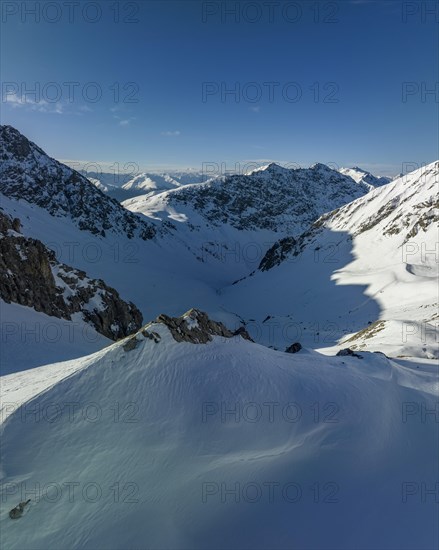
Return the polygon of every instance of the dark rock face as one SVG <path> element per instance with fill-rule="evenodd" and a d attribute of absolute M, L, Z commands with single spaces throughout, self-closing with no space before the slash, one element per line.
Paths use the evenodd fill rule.
<path fill-rule="evenodd" d="M 322 224 L 321 220 L 325 217 L 323 216 L 312 224 L 310 228 L 296 238 L 290 237 L 283 238 L 278 241 L 266 252 L 259 265 L 258 270 L 263 271 L 267 271 L 279 265 L 290 258 L 299 256 L 306 247 L 318 233 L 322 231 Z"/>
<path fill-rule="evenodd" d="M 159 315 L 156 320 L 145 326 L 142 330 L 128 338 L 123 346 L 124 351 L 128 352 L 137 348 L 142 339 L 137 337 L 141 335 L 145 338 L 153 341 L 157 344 L 161 341 L 161 336 L 156 332 L 150 330 L 151 325 L 158 324 L 162 324 L 166 326 L 174 339 L 178 342 L 188 342 L 194 344 L 204 344 L 212 341 L 214 336 L 221 336 L 225 338 L 231 338 L 235 336 L 240 336 L 249 341 L 253 342 L 250 336 L 243 326 L 233 332 L 226 328 L 224 324 L 220 322 L 212 321 L 207 314 L 197 309 L 193 308 L 180 317 L 173 317 L 163 314 Z"/>
<path fill-rule="evenodd" d="M 297 240 L 292 237 L 287 237 L 280 240 L 271 247 L 266 253 L 262 259 L 259 265 L 258 269 L 262 271 L 266 271 L 272 268 L 281 263 L 290 255 L 297 255 Z"/>
<path fill-rule="evenodd" d="M 243 326 L 233 333 L 220 322 L 210 320 L 207 314 L 196 309 L 192 309 L 179 318 L 172 317 L 162 314 L 157 318 L 155 322 L 162 323 L 167 326 L 173 337 L 178 342 L 188 342 L 196 344 L 206 343 L 212 340 L 213 336 L 221 336 L 227 338 L 231 338 L 238 335 L 250 341 L 253 341 Z"/>
<path fill-rule="evenodd" d="M 233 333 L 226 328 L 222 323 L 218 323 L 210 320 L 207 314 L 193 308 L 186 314 L 180 317 L 170 317 L 164 314 L 159 315 L 155 322 L 165 324 L 177 342 L 188 342 L 196 344 L 210 342 L 213 336 L 222 336 L 228 338 L 232 337 Z"/>
<path fill-rule="evenodd" d="M 116 340 L 138 330 L 142 323 L 142 314 L 132 303 L 125 303 L 114 288 L 109 287 L 101 280 L 89 279 L 84 272 L 58 262 L 54 253 L 38 240 L 24 237 L 17 232 L 20 227 L 19 219 L 11 219 L 0 211 L 0 297 L 7 303 L 15 303 L 33 308 L 50 316 L 71 320 L 72 314 L 80 312 L 86 322 L 92 325 L 98 332 L 111 339 Z"/>
<path fill-rule="evenodd" d="M 250 336 L 246 329 L 243 327 L 239 327 L 238 329 L 233 332 L 233 336 L 237 336 L 238 335 L 245 339 L 249 341 L 254 342 L 254 341 Z"/>
<path fill-rule="evenodd" d="M 285 352 L 288 353 L 295 353 L 299 352 L 302 348 L 302 346 L 299 342 L 295 342 L 297 343 L 294 343 L 287 348 L 286 348 Z"/>
<path fill-rule="evenodd" d="M 107 232 L 125 235 L 129 238 L 139 237 L 144 240 L 152 239 L 156 232 L 155 226 L 143 220 L 138 216 L 126 210 L 115 200 L 105 195 L 79 173 L 72 169 L 47 156 L 44 151 L 11 126 L 0 126 L 0 192 L 11 198 L 25 200 L 46 210 L 53 216 L 70 218 L 82 230 L 88 231 L 93 234 L 105 236 Z"/>
<path fill-rule="evenodd" d="M 346 348 L 337 352 L 336 356 L 349 356 L 356 357 L 362 359 L 362 356 L 356 353 L 351 349 L 350 348 Z"/>

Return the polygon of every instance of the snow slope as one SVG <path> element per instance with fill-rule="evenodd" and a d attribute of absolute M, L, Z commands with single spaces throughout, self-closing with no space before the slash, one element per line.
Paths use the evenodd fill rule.
<path fill-rule="evenodd" d="M 431 358 L 438 357 L 439 328 L 438 323 L 438 219 L 439 163 L 435 162 L 374 191 L 322 217 L 300 238 L 281 241 L 268 253 L 261 266 L 253 275 L 222 291 L 223 306 L 250 323 L 249 328 L 259 341 L 283 349 L 295 339 L 315 348 L 324 348 L 348 341 L 357 331 L 366 331 L 349 340 L 350 347 L 384 351 L 389 354 Z"/>
<path fill-rule="evenodd" d="M 143 214 L 152 223 L 171 223 L 175 234 L 171 238 L 180 240 L 195 256 L 204 262 L 213 262 L 220 270 L 226 267 L 230 276 L 230 282 L 245 275 L 257 266 L 267 249 L 282 236 L 300 234 L 324 212 L 338 207 L 368 192 L 369 188 L 364 185 L 359 185 L 350 178 L 322 164 L 317 164 L 309 169 L 287 169 L 273 163 L 249 174 L 218 177 L 204 183 L 188 185 L 153 196 L 141 196 L 122 202 L 129 211 Z"/>
<path fill-rule="evenodd" d="M 146 327 L 160 336 L 158 343 L 139 334 L 137 347 L 129 350 L 125 340 L 94 355 L 65 365 L 68 377 L 61 379 L 58 366 L 52 365 L 28 372 L 26 385 L 39 395 L 34 398 L 17 390 L 19 374 L 3 378 L 3 388 L 24 404 L 5 421 L 2 437 L 2 498 L 0 515 L 2 546 L 12 549 L 74 548 L 95 549 L 193 549 L 246 548 L 367 550 L 437 548 L 438 541 L 437 506 L 429 493 L 437 481 L 437 426 L 431 414 L 422 420 L 422 411 L 434 408 L 437 397 L 437 376 L 427 370 L 404 368 L 378 354 L 363 353 L 363 358 L 327 357 L 304 350 L 294 355 L 273 351 L 237 337 L 229 339 L 215 337 L 207 344 L 177 343 L 163 324 L 156 323 Z M 8 519 L 8 511 L 24 498 L 32 498 L 24 516 L 15 522 Z M 42 385 L 43 373 L 47 374 L 46 390 Z"/>
<path fill-rule="evenodd" d="M 375 176 L 369 172 L 356 166 L 352 168 L 342 168 L 338 171 L 343 174 L 348 176 L 355 180 L 358 183 L 369 185 L 371 189 L 385 185 L 391 182 L 392 178 L 387 177 L 383 176 L 379 177 Z"/>
<path fill-rule="evenodd" d="M 70 320 L 49 316 L 32 308 L 13 303 L 9 304 L 0 299 L 0 345 L 1 382 L 2 399 L 7 399 L 3 383 L 5 375 L 69 359 L 76 359 L 102 349 L 109 345 L 113 341 L 100 334 L 91 326 L 85 322 L 81 314 L 74 314 Z M 23 380 L 23 386 L 27 385 L 26 376 Z"/>

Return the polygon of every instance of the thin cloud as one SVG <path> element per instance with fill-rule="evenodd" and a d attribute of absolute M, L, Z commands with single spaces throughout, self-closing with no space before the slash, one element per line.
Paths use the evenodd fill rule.
<path fill-rule="evenodd" d="M 37 112 L 53 114 L 65 114 L 64 105 L 60 102 L 53 103 L 42 99 L 38 101 L 28 98 L 24 96 L 20 96 L 15 93 L 9 94 L 11 93 L 3 95 L 2 102 L 9 105 L 13 108 L 22 108 L 26 110 Z"/>
<path fill-rule="evenodd" d="M 130 125 L 132 120 L 136 120 L 136 117 L 131 117 L 123 119 L 117 116 L 114 116 L 114 118 L 119 119 L 119 126 L 126 126 Z"/>
<path fill-rule="evenodd" d="M 174 130 L 176 131 L 167 131 L 161 132 L 161 135 L 164 136 L 173 137 L 181 135 L 181 132 L 178 130 Z"/>

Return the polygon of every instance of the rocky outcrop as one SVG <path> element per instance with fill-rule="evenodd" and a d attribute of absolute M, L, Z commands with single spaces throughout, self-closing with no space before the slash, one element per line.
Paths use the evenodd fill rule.
<path fill-rule="evenodd" d="M 356 357 L 362 359 L 362 356 L 356 353 L 351 349 L 349 348 L 344 348 L 346 349 L 342 349 L 337 352 L 336 356 L 347 356 Z"/>
<path fill-rule="evenodd" d="M 116 290 L 108 286 L 101 280 L 88 278 L 86 273 L 58 262 L 53 251 L 49 250 L 41 241 L 23 236 L 19 233 L 20 221 L 9 217 L 0 211 L 0 297 L 7 303 L 15 303 L 32 308 L 47 315 L 70 320 L 75 313 L 81 313 L 84 320 L 94 327 L 96 331 L 113 340 L 122 338 L 138 330 L 142 323 L 142 315 L 135 306 L 122 300 Z"/>
<path fill-rule="evenodd" d="M 302 345 L 298 342 L 293 343 L 293 344 L 286 348 L 285 352 L 288 353 L 295 353 L 299 352 L 302 348 Z"/>
<path fill-rule="evenodd" d="M 0 190 L 5 196 L 26 201 L 45 209 L 53 216 L 70 218 L 78 228 L 96 235 L 105 236 L 109 233 L 125 235 L 129 238 L 139 237 L 144 240 L 152 239 L 156 233 L 155 226 L 123 208 L 118 202 L 103 193 L 81 174 L 51 158 L 40 148 L 11 126 L 0 126 Z"/>
<path fill-rule="evenodd" d="M 172 317 L 162 314 L 154 322 L 166 325 L 173 337 L 178 342 L 188 342 L 196 344 L 206 343 L 212 340 L 213 336 L 221 336 L 226 338 L 230 338 L 238 335 L 248 340 L 253 341 L 246 330 L 242 327 L 233 332 L 226 328 L 224 324 L 220 322 L 212 321 L 207 314 L 196 309 L 192 309 L 180 317 Z"/>
<path fill-rule="evenodd" d="M 151 330 L 157 324 L 165 325 L 176 342 L 186 342 L 194 344 L 205 344 L 213 340 L 213 337 L 218 336 L 229 338 L 239 336 L 249 341 L 254 342 L 244 327 L 240 327 L 234 331 L 230 331 L 223 323 L 214 321 L 209 318 L 207 314 L 197 309 L 193 308 L 180 317 L 173 317 L 163 314 L 159 315 L 156 320 L 148 324 L 140 331 L 126 340 L 122 348 L 128 352 L 136 348 L 142 340 L 140 335 L 159 344 L 161 337 L 156 331 Z"/>
<path fill-rule="evenodd" d="M 277 265 L 283 262 L 290 254 L 297 255 L 297 240 L 292 237 L 288 237 L 281 239 L 277 242 L 266 252 L 259 265 L 258 269 L 262 271 L 267 271 Z"/>
<path fill-rule="evenodd" d="M 296 238 L 288 237 L 281 239 L 268 249 L 261 261 L 258 267 L 258 270 L 263 271 L 267 271 L 280 264 L 289 258 L 297 257 L 309 243 L 321 230 L 321 220 L 325 217 L 323 216 L 311 225 L 310 229 L 300 235 Z"/>

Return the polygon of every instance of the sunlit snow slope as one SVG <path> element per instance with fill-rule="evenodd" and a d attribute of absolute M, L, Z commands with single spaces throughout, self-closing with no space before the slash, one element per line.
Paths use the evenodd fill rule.
<path fill-rule="evenodd" d="M 4 377 L 3 388 L 24 405 L 6 419 L 2 436 L 2 465 L 1 542 L 3 548 L 30 549 L 65 548 L 103 549 L 140 548 L 169 549 L 269 548 L 284 549 L 434 549 L 438 545 L 437 505 L 431 492 L 437 482 L 437 422 L 424 411 L 434 409 L 437 396 L 437 378 L 428 368 L 416 370 L 401 367 L 379 354 L 364 353 L 361 357 L 326 357 L 304 350 L 294 355 L 274 351 L 237 337 L 214 337 L 208 344 L 177 343 L 163 323 L 146 326 L 149 338 L 139 332 L 137 345 L 128 339 L 86 358 L 66 364 L 64 380 L 56 364 L 27 372 L 27 395 L 16 388 L 25 373 Z M 26 498 L 32 498 L 22 518 L 11 522 L 7 511 Z M 186 328 L 196 327 L 198 319 L 188 316 Z M 38 395 L 29 401 L 31 386 Z"/>
<path fill-rule="evenodd" d="M 438 357 L 439 327 L 438 302 L 439 222 L 439 162 L 435 162 L 382 187 L 322 217 L 300 238 L 283 240 L 270 250 L 253 275 L 222 291 L 224 308 L 247 320 L 249 329 L 260 341 L 283 349 L 295 339 L 315 348 L 324 348 L 341 342 L 362 349 L 379 350 L 394 355 L 430 358 Z"/>

